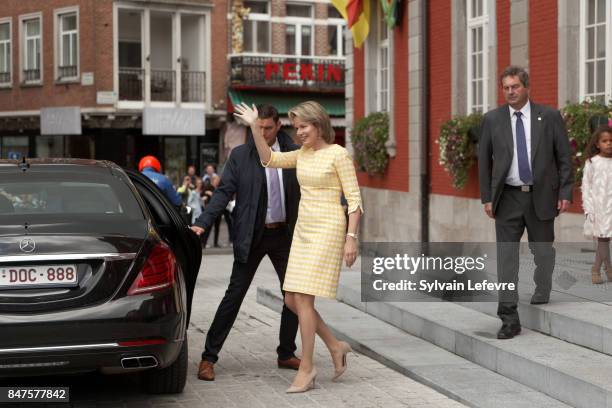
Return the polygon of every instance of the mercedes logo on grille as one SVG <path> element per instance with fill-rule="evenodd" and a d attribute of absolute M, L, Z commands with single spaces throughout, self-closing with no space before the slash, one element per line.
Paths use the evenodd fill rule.
<path fill-rule="evenodd" d="M 26 238 L 21 240 L 19 246 L 22 251 L 28 253 L 33 252 L 36 246 L 34 239 Z"/>

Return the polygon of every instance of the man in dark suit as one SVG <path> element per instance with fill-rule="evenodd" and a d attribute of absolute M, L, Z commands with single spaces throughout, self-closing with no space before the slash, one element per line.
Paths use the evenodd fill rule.
<path fill-rule="evenodd" d="M 276 271 L 282 288 L 287 265 L 293 231 L 297 218 L 300 195 L 295 169 L 263 169 L 253 139 L 250 135 L 247 143 L 237 147 L 233 150 L 225 167 L 220 184 L 204 212 L 195 222 L 191 229 L 199 235 L 210 228 L 235 194 L 236 202 L 233 213 L 234 223 L 234 261 L 229 286 L 219 306 L 206 338 L 205 346 L 198 372 L 199 380 L 214 381 L 214 365 L 218 359 L 218 354 L 232 327 L 256 271 L 263 257 L 268 255 Z M 280 329 L 277 364 L 281 368 L 299 369 L 300 360 L 293 355 L 296 349 L 295 341 L 298 327 L 297 316 L 283 305 Z M 272 150 L 291 151 L 299 148 L 288 135 L 280 130 L 281 124 L 277 110 L 272 105 L 260 105 L 258 109 L 259 115 L 258 124 Z"/>
<path fill-rule="evenodd" d="M 567 210 L 571 202 L 573 185 L 569 143 L 564 123 L 558 111 L 529 101 L 529 77 L 527 71 L 519 67 L 510 66 L 500 75 L 501 87 L 507 104 L 486 113 L 483 119 L 479 149 L 479 171 L 481 198 L 486 214 L 495 220 L 499 282 L 518 284 L 519 256 L 519 241 L 527 228 L 529 245 L 536 265 L 534 276 L 536 287 L 531 304 L 548 304 L 551 289 L 555 255 L 554 245 L 554 219 L 558 214 Z M 502 326 L 497 335 L 498 339 L 509 339 L 520 333 L 521 329 L 517 308 L 518 290 L 500 291 L 497 315 L 502 319 Z"/>

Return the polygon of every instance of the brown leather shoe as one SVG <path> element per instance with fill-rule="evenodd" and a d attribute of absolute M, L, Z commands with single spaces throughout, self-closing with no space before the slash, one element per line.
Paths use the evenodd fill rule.
<path fill-rule="evenodd" d="M 206 381 L 214 381 L 215 377 L 214 367 L 214 363 L 211 362 L 206 360 L 202 360 L 200 363 L 198 371 L 198 379 Z"/>
<path fill-rule="evenodd" d="M 277 362 L 279 368 L 288 369 L 298 370 L 300 365 L 301 360 L 295 357 L 291 357 L 291 358 L 284 360 L 278 359 Z"/>

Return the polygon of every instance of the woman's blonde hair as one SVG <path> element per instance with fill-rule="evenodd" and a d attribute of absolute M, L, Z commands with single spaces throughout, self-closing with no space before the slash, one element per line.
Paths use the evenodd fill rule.
<path fill-rule="evenodd" d="M 331 121 L 328 114 L 320 104 L 314 101 L 306 101 L 289 110 L 288 115 L 292 121 L 297 118 L 302 121 L 310 123 L 318 129 L 320 135 L 326 143 L 333 144 L 335 140 L 335 132 L 331 124 Z"/>

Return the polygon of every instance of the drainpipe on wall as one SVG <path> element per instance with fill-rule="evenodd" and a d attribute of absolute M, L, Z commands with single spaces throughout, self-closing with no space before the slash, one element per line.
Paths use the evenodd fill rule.
<path fill-rule="evenodd" d="M 428 25 L 427 27 L 428 15 L 428 9 L 426 4 L 426 0 L 420 0 L 421 36 L 421 50 L 422 54 L 421 59 L 421 96 L 420 100 L 422 105 L 421 110 L 421 150 L 422 154 L 421 169 L 421 242 L 425 243 L 429 242 L 429 235 L 430 213 L 429 209 L 430 181 L 430 164 L 431 158 L 429 148 L 429 132 L 430 128 L 429 123 L 429 77 L 427 69 L 428 53 L 427 41 Z"/>

